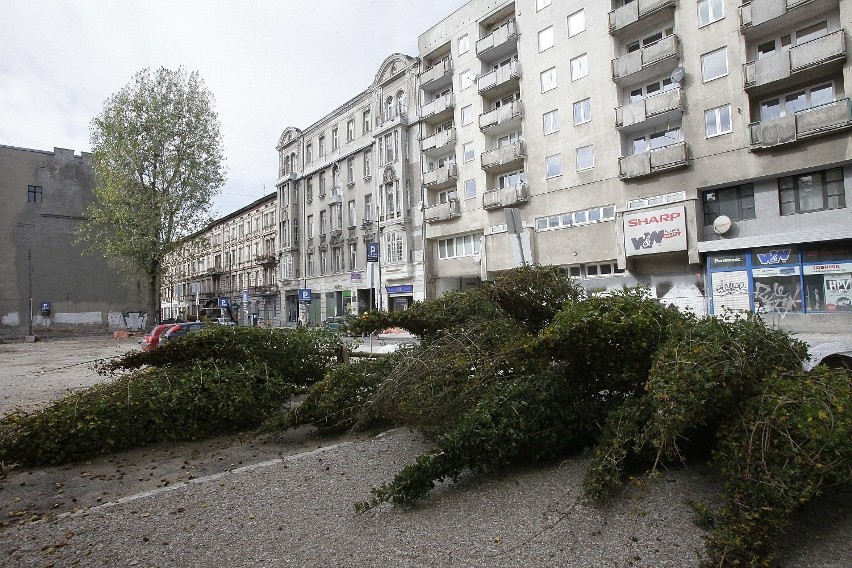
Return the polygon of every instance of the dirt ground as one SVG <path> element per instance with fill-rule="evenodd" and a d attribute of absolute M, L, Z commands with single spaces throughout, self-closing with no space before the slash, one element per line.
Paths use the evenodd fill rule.
<path fill-rule="evenodd" d="M 329 445 L 344 440 L 364 439 L 365 435 L 335 438 L 317 437 L 308 428 L 256 439 L 246 435 L 226 436 L 193 443 L 172 443 L 155 445 L 65 466 L 36 468 L 0 468 L 0 530 L 12 523 L 24 523 L 62 513 L 75 511 L 184 481 Z M 0 343 L 0 414 L 4 415 L 15 408 L 33 410 L 74 390 L 91 386 L 103 379 L 92 369 L 95 361 L 118 356 L 138 347 L 139 335 L 118 341 L 106 334 L 100 335 L 27 342 Z"/>

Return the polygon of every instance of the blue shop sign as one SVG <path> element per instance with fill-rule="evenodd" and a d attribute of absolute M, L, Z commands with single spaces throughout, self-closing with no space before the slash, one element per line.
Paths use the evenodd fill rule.
<path fill-rule="evenodd" d="M 413 285 L 399 285 L 397 286 L 387 286 L 386 288 L 388 294 L 413 294 Z"/>

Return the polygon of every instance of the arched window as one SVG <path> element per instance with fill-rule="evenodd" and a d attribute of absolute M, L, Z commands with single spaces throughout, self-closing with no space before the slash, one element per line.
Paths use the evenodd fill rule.
<path fill-rule="evenodd" d="M 396 94 L 397 110 L 398 114 L 403 115 L 407 112 L 406 103 L 406 94 L 402 89 Z"/>
<path fill-rule="evenodd" d="M 394 99 L 391 95 L 386 99 L 385 120 L 389 120 L 395 116 L 394 111 Z"/>
<path fill-rule="evenodd" d="M 283 173 L 287 174 L 288 173 L 290 172 L 290 164 L 291 164 L 289 156 L 285 156 L 284 160 L 283 169 Z"/>
<path fill-rule="evenodd" d="M 290 156 L 290 163 L 291 171 L 296 171 L 297 165 L 297 157 L 295 152 L 292 152 Z"/>

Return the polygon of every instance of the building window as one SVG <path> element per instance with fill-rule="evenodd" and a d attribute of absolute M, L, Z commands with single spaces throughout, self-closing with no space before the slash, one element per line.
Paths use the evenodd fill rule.
<path fill-rule="evenodd" d="M 755 219 L 755 209 L 753 185 L 749 183 L 731 187 L 703 192 L 702 196 L 704 216 L 704 226 L 712 226 L 715 219 L 721 215 L 726 215 L 732 220 Z"/>
<path fill-rule="evenodd" d="M 562 174 L 561 158 L 561 154 L 558 154 L 546 157 L 546 177 L 550 178 L 558 176 Z"/>
<path fill-rule="evenodd" d="M 619 269 L 616 262 L 612 261 L 613 262 L 598 263 L 585 265 L 586 276 L 591 278 L 598 277 L 604 277 L 619 274 L 623 274 L 625 273 L 624 269 Z"/>
<path fill-rule="evenodd" d="M 453 201 L 457 200 L 457 193 L 455 189 L 448 190 L 444 190 L 439 192 L 438 197 L 438 204 L 444 204 Z"/>
<path fill-rule="evenodd" d="M 318 191 L 318 195 L 320 198 L 324 198 L 326 194 L 326 179 L 325 172 L 321 172 L 319 175 Z"/>
<path fill-rule="evenodd" d="M 464 90 L 472 85 L 474 80 L 473 72 L 470 70 L 464 70 L 460 75 L 460 90 Z"/>
<path fill-rule="evenodd" d="M 543 114 L 543 131 L 544 135 L 550 134 L 559 130 L 558 108 L 549 112 Z"/>
<path fill-rule="evenodd" d="M 682 135 L 680 127 L 676 127 L 664 131 L 660 131 L 636 137 L 633 140 L 632 154 L 639 154 L 681 142 L 682 140 Z"/>
<path fill-rule="evenodd" d="M 725 105 L 705 111 L 705 121 L 706 137 L 711 137 L 723 134 L 730 133 L 732 129 L 730 109 L 730 105 Z"/>
<path fill-rule="evenodd" d="M 576 150 L 576 167 L 577 171 L 580 171 L 592 168 L 594 165 L 594 148 L 592 144 L 587 146 L 581 147 Z"/>
<path fill-rule="evenodd" d="M 703 82 L 707 82 L 720 77 L 724 76 L 728 74 L 728 69 L 726 47 L 724 47 L 701 56 L 702 78 Z"/>
<path fill-rule="evenodd" d="M 497 185 L 499 189 L 503 189 L 515 187 L 525 182 L 525 174 L 523 170 L 517 170 L 517 171 L 501 174 L 497 179 L 498 184 Z"/>
<path fill-rule="evenodd" d="M 372 194 L 367 194 L 364 199 L 364 221 L 373 221 L 374 218 L 373 213 L 373 198 Z"/>
<path fill-rule="evenodd" d="M 336 127 L 332 129 L 332 150 L 335 150 L 339 148 L 339 131 L 337 127 Z"/>
<path fill-rule="evenodd" d="M 371 177 L 371 169 L 372 152 L 369 150 L 365 150 L 363 157 L 364 161 L 364 167 L 363 169 L 364 173 L 364 177 L 367 178 Z"/>
<path fill-rule="evenodd" d="M 724 17 L 724 0 L 699 0 L 698 5 L 698 10 L 699 28 L 721 19 Z"/>
<path fill-rule="evenodd" d="M 845 191 L 842 168 L 834 168 L 832 169 L 780 178 L 778 181 L 781 215 L 787 215 L 815 211 L 845 208 Z"/>
<path fill-rule="evenodd" d="M 309 215 L 306 222 L 307 228 L 307 238 L 310 238 L 309 239 L 314 237 L 314 219 L 313 215 Z"/>
<path fill-rule="evenodd" d="M 351 199 L 348 203 L 348 217 L 349 227 L 355 227 L 357 223 L 356 216 L 356 201 Z"/>
<path fill-rule="evenodd" d="M 475 153 L 474 146 L 473 142 L 468 142 L 463 145 L 463 161 L 467 162 L 471 161 L 475 159 Z"/>
<path fill-rule="evenodd" d="M 320 274 L 323 275 L 328 273 L 328 257 L 327 250 L 320 250 L 319 254 L 320 256 Z"/>
<path fill-rule="evenodd" d="M 371 111 L 368 109 L 363 112 L 362 118 L 362 122 L 363 134 L 368 134 L 371 130 Z"/>
<path fill-rule="evenodd" d="M 464 126 L 473 123 L 473 114 L 472 105 L 469 105 L 461 108 L 461 125 Z"/>
<path fill-rule="evenodd" d="M 588 61 L 587 54 L 584 54 L 570 60 L 571 72 L 571 80 L 575 81 L 588 75 Z"/>
<path fill-rule="evenodd" d="M 551 0 L 536 0 L 536 11 L 539 11 L 546 7 L 550 6 L 551 4 Z"/>
<path fill-rule="evenodd" d="M 38 186 L 28 185 L 27 199 L 29 203 L 42 203 L 42 187 Z"/>
<path fill-rule="evenodd" d="M 470 47 L 469 36 L 466 34 L 458 38 L 458 54 L 460 55 L 469 51 Z"/>
<path fill-rule="evenodd" d="M 550 26 L 538 32 L 538 47 L 540 53 L 554 46 L 553 26 Z"/>
<path fill-rule="evenodd" d="M 630 90 L 629 95 L 630 102 L 636 102 L 645 98 L 670 90 L 678 88 L 678 84 L 667 77 L 660 81 L 655 81 L 647 85 Z"/>
<path fill-rule="evenodd" d="M 354 167 L 355 169 L 354 163 L 355 159 L 351 155 L 347 160 L 347 184 L 353 184 L 355 180 Z"/>
<path fill-rule="evenodd" d="M 323 235 L 327 234 L 328 230 L 328 216 L 327 211 L 323 210 L 324 211 L 320 211 L 320 215 L 319 234 Z"/>
<path fill-rule="evenodd" d="M 468 256 L 472 256 L 480 253 L 481 249 L 481 243 L 479 234 L 470 234 L 466 235 L 438 240 L 439 259 L 447 259 Z"/>
<path fill-rule="evenodd" d="M 357 243 L 348 243 L 349 261 L 349 266 L 350 270 L 357 270 Z"/>
<path fill-rule="evenodd" d="M 319 156 L 321 157 L 325 156 L 325 138 L 324 136 L 320 136 L 318 140 L 318 146 Z"/>
<path fill-rule="evenodd" d="M 342 230 L 342 203 L 335 203 L 330 206 L 331 223 L 331 227 L 332 231 L 337 231 Z"/>
<path fill-rule="evenodd" d="M 768 121 L 793 114 L 799 111 L 834 102 L 834 89 L 832 83 L 807 88 L 760 102 L 760 113 L 761 121 Z"/>
<path fill-rule="evenodd" d="M 384 256 L 386 263 L 392 264 L 404 262 L 404 236 L 402 231 L 392 231 L 384 233 Z"/>
<path fill-rule="evenodd" d="M 332 272 L 340 272 L 346 269 L 343 262 L 343 254 L 342 247 L 338 246 L 332 248 Z"/>
<path fill-rule="evenodd" d="M 569 37 L 579 34 L 585 30 L 585 21 L 584 10 L 582 9 L 568 16 L 568 29 Z"/>
<path fill-rule="evenodd" d="M 573 103 L 573 112 L 574 124 L 577 125 L 591 121 L 591 112 L 590 99 L 589 98 Z"/>
<path fill-rule="evenodd" d="M 471 179 L 464 182 L 464 198 L 467 199 L 476 198 L 476 183 L 475 179 Z"/>
<path fill-rule="evenodd" d="M 307 162 L 311 162 L 313 159 L 313 151 L 311 142 L 306 144 L 305 152 L 306 160 Z"/>
<path fill-rule="evenodd" d="M 612 221 L 615 219 L 615 205 L 604 206 L 558 214 L 545 217 L 536 218 L 535 225 L 537 231 L 544 231 L 586 225 L 593 223 Z"/>
<path fill-rule="evenodd" d="M 556 68 L 554 67 L 541 72 L 540 76 L 541 92 L 543 93 L 553 89 L 557 87 Z"/>
<path fill-rule="evenodd" d="M 347 123 L 347 142 L 351 142 L 355 137 L 355 119 L 350 119 Z"/>

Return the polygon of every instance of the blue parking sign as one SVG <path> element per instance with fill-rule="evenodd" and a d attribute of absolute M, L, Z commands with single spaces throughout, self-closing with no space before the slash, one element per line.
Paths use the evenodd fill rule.
<path fill-rule="evenodd" d="M 298 289 L 298 297 L 300 302 L 309 303 L 312 301 L 312 296 L 311 289 Z"/>
<path fill-rule="evenodd" d="M 379 262 L 379 243 L 375 242 L 367 243 L 367 262 Z"/>

